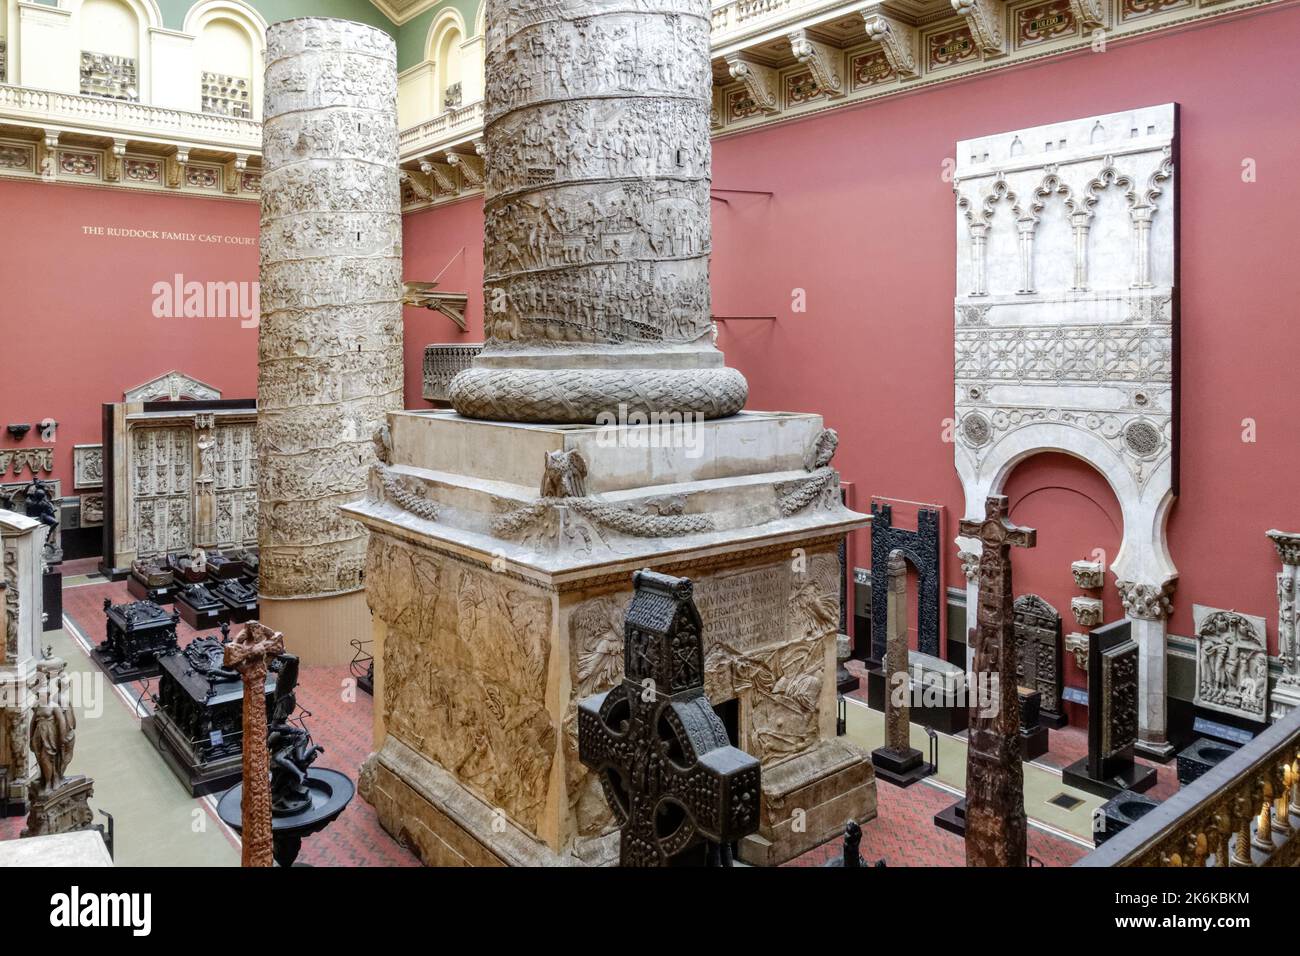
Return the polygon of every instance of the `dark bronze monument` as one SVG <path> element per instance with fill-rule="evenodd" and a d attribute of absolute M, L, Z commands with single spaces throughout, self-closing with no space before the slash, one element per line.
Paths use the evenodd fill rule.
<path fill-rule="evenodd" d="M 1062 658 L 1063 646 L 1061 619 L 1055 608 L 1036 594 L 1025 594 L 1015 599 L 1013 606 L 1017 655 L 1017 673 L 1020 684 L 1024 687 L 1038 692 L 1040 696 L 1038 721 L 1046 727 L 1059 728 L 1069 723 L 1062 704 L 1063 682 Z"/>
<path fill-rule="evenodd" d="M 599 774 L 607 800 L 621 828 L 620 859 L 621 866 L 730 865 L 732 843 L 759 828 L 760 761 L 731 745 L 724 725 L 704 693 L 704 657 L 701 618 L 693 599 L 693 582 L 644 570 L 634 575 L 635 592 L 624 622 L 624 679 L 618 687 L 579 702 L 579 755 L 582 763 Z"/>
<path fill-rule="evenodd" d="M 169 613 L 151 601 L 141 601 L 115 606 L 105 597 L 103 604 L 106 617 L 106 636 L 104 641 L 92 651 L 92 657 L 114 684 L 159 675 L 159 660 L 177 649 L 176 627 L 179 617 L 176 611 Z"/>

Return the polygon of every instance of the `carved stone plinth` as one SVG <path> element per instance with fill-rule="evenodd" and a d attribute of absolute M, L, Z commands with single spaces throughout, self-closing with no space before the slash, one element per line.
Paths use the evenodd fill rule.
<path fill-rule="evenodd" d="M 29 746 L 29 729 L 36 702 L 35 686 L 38 680 L 36 665 L 42 632 L 43 605 L 41 571 L 44 528 L 35 520 L 14 512 L 0 510 L 0 618 L 3 622 L 0 644 L 0 764 L 6 768 L 9 809 L 11 816 L 25 812 L 30 789 L 37 776 L 37 767 Z"/>
<path fill-rule="evenodd" d="M 22 837 L 42 836 L 87 829 L 93 824 L 93 815 L 88 802 L 93 793 L 94 780 L 85 776 L 75 776 L 66 779 L 57 787 L 49 791 L 37 791 L 31 799 L 26 829 L 21 832 Z"/>
<path fill-rule="evenodd" d="M 592 423 L 602 414 L 687 413 L 713 418 L 731 415 L 744 406 L 748 385 L 712 345 L 708 259 L 711 249 L 709 120 L 712 86 L 709 45 L 710 9 L 707 0 L 654 0 L 636 5 L 577 0 L 547 7 L 524 0 L 491 0 L 487 10 L 485 118 L 485 347 L 471 368 L 456 376 L 449 389 L 451 404 L 464 415 L 496 420 Z"/>
<path fill-rule="evenodd" d="M 366 594 L 374 616 L 377 753 L 367 761 L 360 787 L 388 831 L 409 844 L 427 863 L 613 862 L 617 835 L 598 780 L 578 762 L 576 702 L 615 687 L 623 678 L 623 623 L 634 571 L 646 568 L 692 579 L 705 640 L 705 691 L 737 745 L 763 764 L 759 832 L 741 841 L 740 856 L 751 863 L 778 864 L 842 832 L 846 819 L 867 820 L 875 816 L 875 778 L 865 753 L 836 735 L 835 647 L 839 621 L 839 541 L 867 521 L 840 503 L 838 475 L 828 464 L 834 442 L 814 414 L 752 413 L 703 424 L 674 441 L 652 428 L 551 427 L 474 422 L 449 412 L 401 412 L 389 416 L 392 465 L 375 469 L 369 496 L 346 509 L 370 530 Z"/>
<path fill-rule="evenodd" d="M 375 458 L 372 436 L 387 411 L 402 407 L 401 231 L 397 159 L 395 43 L 384 31 L 346 20 L 306 18 L 279 22 L 267 30 L 265 117 L 263 133 L 258 412 L 257 417 L 260 589 L 265 600 L 324 596 L 359 590 L 365 551 L 365 532 L 336 507 L 360 494 Z M 263 614 L 269 621 L 275 614 L 264 604 Z"/>

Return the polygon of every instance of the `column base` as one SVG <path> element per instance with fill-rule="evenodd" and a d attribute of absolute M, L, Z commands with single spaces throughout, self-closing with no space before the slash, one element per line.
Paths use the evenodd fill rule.
<path fill-rule="evenodd" d="M 1139 739 L 1134 746 L 1134 753 L 1148 759 L 1163 764 L 1167 763 L 1172 760 L 1176 753 L 1174 746 L 1167 741 L 1159 742 L 1152 742 Z"/>
<path fill-rule="evenodd" d="M 356 653 L 350 642 L 355 638 L 370 640 L 372 625 L 364 589 L 345 593 L 320 597 L 285 599 L 260 595 L 258 620 L 263 624 L 283 633 L 286 651 L 298 655 L 302 664 L 347 665 Z M 231 634 L 238 633 L 239 625 L 233 625 Z"/>

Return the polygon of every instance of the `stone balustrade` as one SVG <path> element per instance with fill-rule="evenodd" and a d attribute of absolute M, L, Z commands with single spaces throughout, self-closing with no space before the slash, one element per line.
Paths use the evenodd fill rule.
<path fill-rule="evenodd" d="M 1300 738 L 1300 711 L 1293 711 L 1244 746 L 1074 865 L 1098 867 L 1129 866 L 1157 867 L 1184 866 L 1295 866 L 1300 860 Z"/>

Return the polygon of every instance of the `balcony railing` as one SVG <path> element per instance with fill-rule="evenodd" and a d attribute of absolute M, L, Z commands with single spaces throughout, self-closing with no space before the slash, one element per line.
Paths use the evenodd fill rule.
<path fill-rule="evenodd" d="M 483 102 L 479 100 L 454 109 L 450 109 L 427 121 L 401 131 L 399 135 L 399 155 L 404 160 L 426 154 L 435 148 L 454 145 L 458 141 L 471 138 L 482 130 L 484 118 Z"/>
<path fill-rule="evenodd" d="M 1240 749 L 1075 864 L 1081 866 L 1207 867 L 1212 866 L 1295 866 L 1300 855 L 1300 709 L 1294 710 Z"/>
<path fill-rule="evenodd" d="M 73 129 L 120 136 L 126 134 L 141 138 L 228 150 L 261 152 L 261 124 L 255 120 L 173 109 L 99 97 L 49 91 L 0 84 L 0 122 L 12 122 Z"/>

